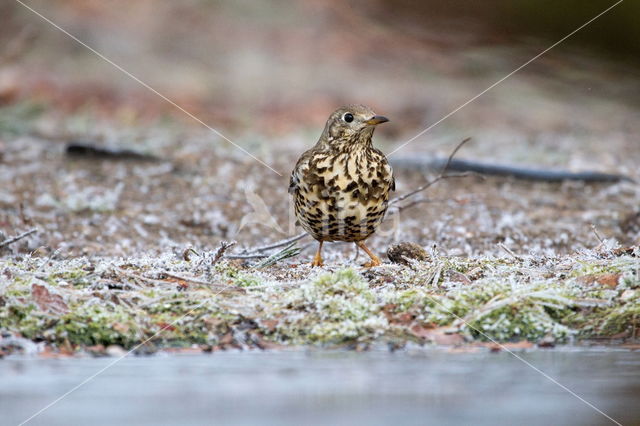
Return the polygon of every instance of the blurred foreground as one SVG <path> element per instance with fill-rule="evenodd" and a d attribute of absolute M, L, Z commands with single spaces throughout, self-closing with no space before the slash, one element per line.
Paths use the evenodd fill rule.
<path fill-rule="evenodd" d="M 319 352 L 219 353 L 209 356 L 182 356 L 126 359 L 34 419 L 28 424 L 52 426 L 74 424 L 110 425 L 124 423 L 153 426 L 170 424 L 299 425 L 351 424 L 454 425 L 465 424 L 484 425 L 507 424 L 538 425 L 613 424 L 607 418 L 509 354 L 481 352 L 451 354 L 443 351 L 411 350 L 392 354 L 385 352 L 353 353 Z M 622 424 L 636 424 L 640 414 L 637 402 L 640 360 L 634 353 L 598 349 L 585 351 L 518 352 L 518 356 L 540 369 Z M 10 360 L 0 363 L 0 371 L 4 384 L 0 394 L 0 408 L 7 423 L 17 424 L 111 361 L 107 359 L 82 359 L 78 360 Z"/>

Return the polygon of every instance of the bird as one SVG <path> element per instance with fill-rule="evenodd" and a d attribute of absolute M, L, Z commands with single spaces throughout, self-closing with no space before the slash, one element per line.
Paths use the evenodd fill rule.
<path fill-rule="evenodd" d="M 363 242 L 373 234 L 381 223 L 387 210 L 390 191 L 395 191 L 395 180 L 392 169 L 383 153 L 372 145 L 372 136 L 377 125 L 390 121 L 384 116 L 378 115 L 369 107 L 362 105 L 348 105 L 337 109 L 329 117 L 318 141 L 313 147 L 302 154 L 292 171 L 288 191 L 292 194 L 296 219 L 303 229 L 320 243 L 311 265 L 323 266 L 322 251 L 323 243 L 335 241 L 352 242 L 365 251 L 370 258 L 364 267 L 373 267 L 381 264 L 380 260 Z"/>

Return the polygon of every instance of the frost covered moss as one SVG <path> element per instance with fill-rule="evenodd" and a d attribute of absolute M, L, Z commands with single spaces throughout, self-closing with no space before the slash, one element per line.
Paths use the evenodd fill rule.
<path fill-rule="evenodd" d="M 289 345 L 347 345 L 385 341 L 402 344 L 407 341 L 429 341 L 428 330 L 437 327 L 462 335 L 467 341 L 492 339 L 496 341 L 553 339 L 560 343 L 571 337 L 632 336 L 640 322 L 640 264 L 637 257 L 627 256 L 617 258 L 477 259 L 435 257 L 432 261 L 403 266 L 389 265 L 373 269 L 344 269 L 329 273 L 314 268 L 279 265 L 259 270 L 225 261 L 211 267 L 168 254 L 163 256 L 90 260 L 83 258 L 45 262 L 27 257 L 20 261 L 0 261 L 0 315 L 0 329 L 55 345 L 68 344 L 79 346 L 118 344 L 130 348 L 150 337 L 156 346 L 184 346 L 199 344 L 221 347 L 266 347 L 268 341 Z M 598 273 L 611 273 L 603 283 L 598 281 Z M 41 295 L 34 293 L 34 283 L 40 290 Z"/>
<path fill-rule="evenodd" d="M 294 343 L 328 343 L 337 344 L 355 340 L 372 339 L 384 332 L 388 325 L 386 318 L 381 313 L 380 306 L 376 301 L 376 296 L 362 277 L 352 269 L 346 269 L 330 274 L 326 274 L 306 283 L 284 295 L 281 306 L 296 312 L 278 326 L 276 337 Z"/>

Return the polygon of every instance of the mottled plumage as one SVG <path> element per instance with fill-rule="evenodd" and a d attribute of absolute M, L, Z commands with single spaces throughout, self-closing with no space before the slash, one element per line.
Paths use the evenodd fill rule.
<path fill-rule="evenodd" d="M 388 121 L 385 117 L 377 116 L 370 108 L 360 105 L 350 105 L 336 110 L 329 118 L 322 134 L 315 146 L 300 157 L 291 175 L 289 191 L 293 196 L 296 216 L 302 227 L 321 243 L 313 265 L 322 265 L 320 250 L 324 241 L 341 241 L 354 242 L 372 257 L 371 266 L 380 265 L 380 260 L 367 249 L 362 241 L 373 233 L 383 220 L 388 204 L 389 192 L 396 189 L 392 170 L 382 152 L 372 146 L 372 135 L 376 125 Z"/>

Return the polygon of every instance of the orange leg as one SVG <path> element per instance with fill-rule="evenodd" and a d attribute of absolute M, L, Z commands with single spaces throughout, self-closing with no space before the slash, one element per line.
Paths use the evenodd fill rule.
<path fill-rule="evenodd" d="M 312 267 L 318 266 L 322 266 L 323 262 L 321 254 L 322 247 L 323 245 L 323 241 L 319 241 L 319 246 L 317 251 L 311 264 Z"/>
<path fill-rule="evenodd" d="M 359 241 L 355 243 L 358 247 L 363 249 L 371 259 L 371 261 L 364 264 L 365 267 L 373 267 L 381 265 L 381 260 L 372 252 L 368 249 L 364 243 L 364 241 Z"/>

